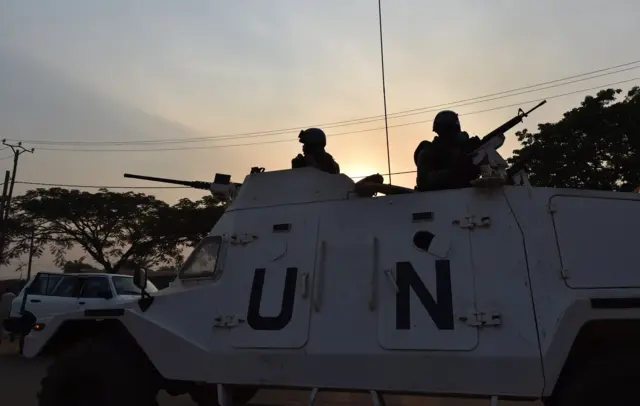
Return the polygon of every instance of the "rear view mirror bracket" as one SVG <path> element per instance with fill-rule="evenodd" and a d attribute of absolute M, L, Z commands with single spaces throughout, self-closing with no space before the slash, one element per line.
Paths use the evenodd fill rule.
<path fill-rule="evenodd" d="M 141 267 L 137 265 L 134 270 L 133 277 L 134 281 L 134 285 L 140 289 L 141 293 L 141 297 L 138 301 L 139 307 L 142 312 L 146 312 L 152 304 L 155 298 L 149 294 L 146 290 L 147 282 L 147 274 L 145 270 Z"/>

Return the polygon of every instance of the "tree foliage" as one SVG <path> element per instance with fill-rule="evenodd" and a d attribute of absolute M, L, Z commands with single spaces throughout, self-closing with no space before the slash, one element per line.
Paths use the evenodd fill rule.
<path fill-rule="evenodd" d="M 115 273 L 134 264 L 147 268 L 179 265 L 183 259 L 182 250 L 187 247 L 192 247 L 210 231 L 224 211 L 224 206 L 219 205 L 216 200 L 208 196 L 196 201 L 184 199 L 172 206 L 149 195 L 131 192 L 119 193 L 102 190 L 94 193 L 58 188 L 43 189 L 39 188 L 16 197 L 12 203 L 12 217 L 7 224 L 7 248 L 3 261 L 7 261 L 28 253 L 32 230 L 34 235 L 34 256 L 39 257 L 48 248 L 54 256 L 56 264 L 66 272 L 75 272 L 90 265 L 84 263 L 85 257 L 72 261 L 66 260 L 67 253 L 74 247 L 79 247 L 107 272 Z"/>
<path fill-rule="evenodd" d="M 15 216 L 22 223 L 36 230 L 38 237 L 38 247 L 49 246 L 58 266 L 63 266 L 66 261 L 65 253 L 76 245 L 80 247 L 107 272 L 117 272 L 128 261 L 135 261 L 144 267 L 152 263 L 171 261 L 180 254 L 177 247 L 165 238 L 158 238 L 158 224 L 164 213 L 171 209 L 168 205 L 152 196 L 134 192 L 116 193 L 103 190 L 93 193 L 57 188 L 46 189 L 38 188 L 16 198 L 13 204 Z"/>
<path fill-rule="evenodd" d="M 218 203 L 218 201 L 211 196 L 206 196 L 199 200 L 193 201 L 185 198 L 180 200 L 177 204 L 173 206 L 171 211 L 172 217 L 168 218 L 165 224 L 166 226 L 162 232 L 167 233 L 174 233 L 173 239 L 179 244 L 186 247 L 193 247 L 208 234 L 220 218 L 224 212 L 225 206 Z"/>
<path fill-rule="evenodd" d="M 24 222 L 21 218 L 10 217 L 1 224 L 2 229 L 0 235 L 0 239 L 2 239 L 2 248 L 3 246 L 2 258 L 0 262 L 1 265 L 7 265 L 13 260 L 19 257 L 24 253 L 29 251 L 31 238 L 30 225 Z M 34 246 L 34 254 L 36 257 L 42 255 L 42 242 L 37 239 Z"/>
<path fill-rule="evenodd" d="M 634 87 L 620 100 L 615 100 L 622 90 L 609 89 L 598 92 L 595 97 L 591 96 L 586 97 L 580 106 L 565 113 L 562 119 L 556 123 L 539 124 L 537 133 L 530 133 L 526 130 L 516 133 L 523 148 L 514 151 L 514 156 L 509 160 L 511 164 L 522 158 L 529 160 L 530 181 L 536 186 L 587 189 L 629 191 L 640 185 L 640 87 Z"/>
<path fill-rule="evenodd" d="M 93 271 L 97 272 L 100 270 L 89 264 L 84 262 L 86 257 L 82 255 L 79 259 L 66 261 L 63 265 L 62 268 L 63 273 L 78 273 L 82 272 Z"/>

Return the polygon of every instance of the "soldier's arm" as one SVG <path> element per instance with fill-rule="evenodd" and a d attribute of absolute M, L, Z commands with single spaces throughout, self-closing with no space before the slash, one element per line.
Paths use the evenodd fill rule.
<path fill-rule="evenodd" d="M 329 173 L 336 174 L 340 174 L 340 168 L 337 162 L 329 152 L 324 152 L 318 156 L 317 162 L 321 162 L 323 167 L 322 170 L 323 170 Z"/>
<path fill-rule="evenodd" d="M 293 160 L 292 158 L 292 169 L 307 167 L 305 160 L 304 156 L 302 154 L 298 154 Z"/>
<path fill-rule="evenodd" d="M 451 173 L 451 170 L 442 169 L 438 170 L 435 166 L 435 158 L 433 149 L 430 144 L 423 149 L 418 158 L 417 177 L 417 190 L 423 191 L 436 190 L 445 186 L 447 180 Z"/>
<path fill-rule="evenodd" d="M 466 144 L 466 146 L 465 150 L 469 153 L 473 152 L 473 151 L 479 147 L 481 143 L 481 139 L 477 136 L 472 136 L 474 137 L 470 137 Z"/>

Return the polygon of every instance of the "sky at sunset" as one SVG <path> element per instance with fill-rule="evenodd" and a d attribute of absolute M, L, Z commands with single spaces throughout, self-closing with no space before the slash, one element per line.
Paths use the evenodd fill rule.
<path fill-rule="evenodd" d="M 216 172 L 228 173 L 239 183 L 253 165 L 272 170 L 287 168 L 300 149 L 296 134 L 308 126 L 322 126 L 329 137 L 327 148 L 347 175 L 356 176 L 387 171 L 376 0 L 244 0 L 240 1 L 188 0 L 55 0 L 0 0 L 0 137 L 22 142 L 36 153 L 21 155 L 17 181 L 81 185 L 154 186 L 145 182 L 121 178 L 124 172 L 197 180 L 211 180 Z M 388 113 L 410 112 L 391 116 L 389 127 L 392 172 L 414 171 L 413 152 L 420 140 L 433 138 L 430 122 L 441 104 L 497 93 L 639 60 L 640 2 L 633 0 L 592 1 L 546 0 L 533 1 L 499 0 L 474 1 L 388 0 L 382 2 Z M 531 107 L 546 96 L 548 103 L 518 127 L 535 130 L 537 123 L 555 121 L 592 91 L 560 97 L 553 96 L 628 80 L 616 86 L 625 89 L 640 82 L 640 67 L 635 69 L 538 91 L 454 104 L 466 132 L 481 136 L 516 114 L 518 106 Z M 174 204 L 179 197 L 200 198 L 203 191 L 179 189 L 142 190 Z M 413 188 L 416 174 L 392 176 L 393 183 Z M 0 151 L 0 169 L 11 169 L 11 150 Z M 506 156 L 519 145 L 511 132 L 501 152 Z M 45 257 L 35 260 L 35 273 L 52 265 Z M 0 270 L 0 278 L 15 275 L 13 266 Z M 17 183 L 14 195 L 35 186 Z"/>

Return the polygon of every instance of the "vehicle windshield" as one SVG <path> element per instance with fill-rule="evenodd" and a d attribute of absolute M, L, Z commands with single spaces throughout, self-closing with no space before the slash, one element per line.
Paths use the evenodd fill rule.
<path fill-rule="evenodd" d="M 194 250 L 183 266 L 180 272 L 180 278 L 184 279 L 187 278 L 210 277 L 214 275 L 216 268 L 219 253 L 221 245 L 221 238 L 217 236 L 205 238 Z"/>
<path fill-rule="evenodd" d="M 133 277 L 123 276 L 112 276 L 113 283 L 116 291 L 118 295 L 140 295 L 141 293 L 140 289 L 134 284 Z M 157 292 L 158 290 L 152 282 L 147 281 L 146 287 L 146 291 L 149 293 Z"/>

